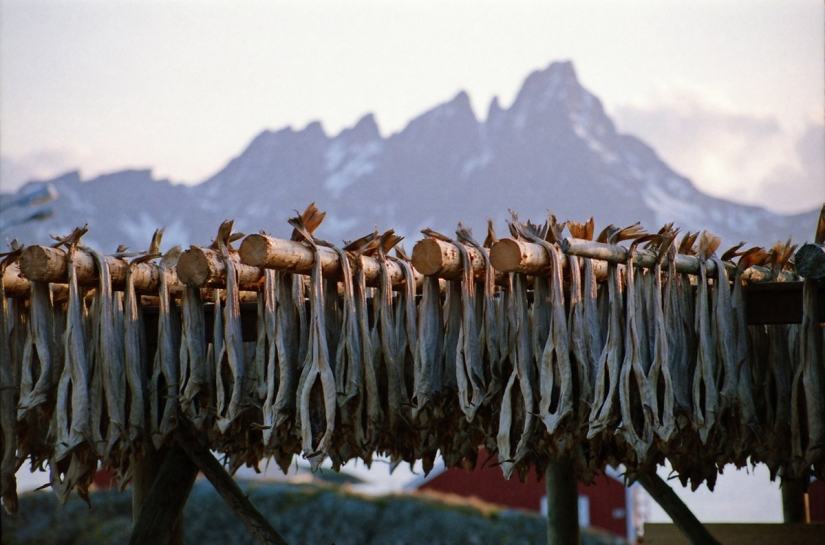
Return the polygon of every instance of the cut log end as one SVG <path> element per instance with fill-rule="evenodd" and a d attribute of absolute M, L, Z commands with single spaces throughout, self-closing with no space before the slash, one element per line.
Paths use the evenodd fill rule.
<path fill-rule="evenodd" d="M 25 248 L 22 253 L 19 260 L 20 268 L 24 273 L 25 277 L 30 280 L 39 281 L 54 281 L 56 276 L 60 276 L 61 269 L 65 269 L 65 253 L 48 247 L 33 245 Z"/>
<path fill-rule="evenodd" d="M 444 263 L 442 249 L 437 240 L 430 238 L 426 238 L 417 242 L 413 249 L 412 258 L 413 267 L 422 274 L 427 275 L 434 275 L 440 272 Z"/>
<path fill-rule="evenodd" d="M 182 253 L 177 264 L 177 272 L 179 280 L 185 284 L 191 286 L 203 286 L 210 277 L 210 261 L 201 248 L 193 247 Z"/>
<path fill-rule="evenodd" d="M 526 260 L 526 256 L 522 253 L 522 245 L 517 241 L 509 238 L 500 240 L 494 244 L 490 251 L 490 260 L 493 267 L 497 270 L 505 272 L 512 272 L 518 270 Z"/>
<path fill-rule="evenodd" d="M 239 251 L 242 262 L 249 265 L 259 267 L 265 266 L 270 245 L 269 238 L 263 235 L 253 234 L 247 236 L 242 242 Z"/>

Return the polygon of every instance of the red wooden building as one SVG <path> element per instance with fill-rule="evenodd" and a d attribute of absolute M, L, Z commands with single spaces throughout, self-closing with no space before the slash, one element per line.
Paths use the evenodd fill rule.
<path fill-rule="evenodd" d="M 531 472 L 526 483 L 521 483 L 515 476 L 510 480 L 505 480 L 500 469 L 492 458 L 482 469 L 480 462 L 472 472 L 459 468 L 434 468 L 427 477 L 422 477 L 410 483 L 407 489 L 433 491 L 477 498 L 483 501 L 508 507 L 545 513 L 546 509 L 545 499 L 546 493 L 544 480 L 539 481 L 535 473 Z M 634 499 L 638 486 L 626 488 L 616 471 L 612 475 L 600 476 L 589 486 L 579 484 L 579 517 L 581 527 L 594 527 L 625 538 L 633 543 L 636 535 L 634 516 L 636 503 Z M 485 460 L 488 456 L 482 452 L 479 456 L 479 461 Z"/>

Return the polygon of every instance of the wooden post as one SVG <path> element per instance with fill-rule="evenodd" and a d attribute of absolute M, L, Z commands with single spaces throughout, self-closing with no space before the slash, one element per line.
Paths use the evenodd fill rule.
<path fill-rule="evenodd" d="M 781 487 L 783 510 L 783 521 L 786 523 L 810 523 L 810 518 L 808 500 L 808 496 L 805 489 L 805 483 L 800 480 L 782 480 Z"/>
<path fill-rule="evenodd" d="M 184 430 L 179 430 L 177 437 L 177 443 L 204 474 L 223 498 L 236 515 L 259 542 L 263 544 L 282 545 L 287 545 L 286 541 L 258 510 L 254 506 L 237 484 L 213 455 L 192 436 Z"/>
<path fill-rule="evenodd" d="M 134 469 L 133 516 L 137 512 L 129 544 L 134 545 L 148 543 L 159 545 L 180 545 L 184 544 L 183 519 L 182 512 L 198 473 L 197 468 L 179 446 L 173 446 L 164 453 L 152 450 L 152 454 L 147 453 Z M 157 473 L 152 480 L 152 472 Z M 151 484 L 146 491 L 150 479 Z"/>
<path fill-rule="evenodd" d="M 638 473 L 637 480 L 642 486 L 664 510 L 673 521 L 676 526 L 692 545 L 721 545 L 717 541 L 681 500 L 667 483 L 655 473 Z"/>
<path fill-rule="evenodd" d="M 549 464 L 545 474 L 547 497 L 547 545 L 579 545 L 581 541 L 578 510 L 578 488 L 575 471 L 573 469 L 570 461 L 554 461 Z"/>

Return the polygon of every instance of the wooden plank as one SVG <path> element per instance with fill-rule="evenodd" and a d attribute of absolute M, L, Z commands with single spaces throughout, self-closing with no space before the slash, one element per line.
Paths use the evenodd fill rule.
<path fill-rule="evenodd" d="M 205 475 L 233 511 L 259 543 L 275 545 L 287 545 L 286 541 L 254 506 L 237 484 L 210 452 L 185 430 L 180 429 L 177 436 L 177 442 L 190 458 Z"/>
<path fill-rule="evenodd" d="M 637 480 L 643 487 L 674 521 L 673 527 L 677 528 L 677 532 L 683 539 L 682 543 L 693 545 L 721 545 L 708 530 L 694 515 L 667 483 L 655 473 L 650 473 L 640 473 Z M 649 543 L 645 533 L 644 539 L 645 543 Z"/>
<path fill-rule="evenodd" d="M 760 523 L 710 523 L 704 525 L 714 538 L 725 545 L 821 545 L 825 540 L 825 524 L 819 523 L 808 524 L 800 523 L 782 523 L 778 524 Z M 688 545 L 689 541 L 685 538 L 674 524 L 658 523 L 644 523 L 644 545 Z"/>
<path fill-rule="evenodd" d="M 166 453 L 150 488 L 143 501 L 129 541 L 130 545 L 149 543 L 160 545 L 183 543 L 182 530 L 178 530 L 179 542 L 172 541 L 175 532 L 174 525 L 182 525 L 182 512 L 198 473 L 198 469 L 181 448 L 173 445 Z M 139 479 L 145 482 L 149 475 L 145 475 Z"/>

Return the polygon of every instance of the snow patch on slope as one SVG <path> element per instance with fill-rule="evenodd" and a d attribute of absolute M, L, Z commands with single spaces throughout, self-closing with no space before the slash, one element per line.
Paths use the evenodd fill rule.
<path fill-rule="evenodd" d="M 373 141 L 365 144 L 354 144 L 346 146 L 339 142 L 334 142 L 327 150 L 325 154 L 326 166 L 327 171 L 331 173 L 325 180 L 325 187 L 330 190 L 333 198 L 338 198 L 345 189 L 361 178 L 375 171 L 377 167 L 374 158 L 382 151 L 382 143 L 378 141 Z"/>

